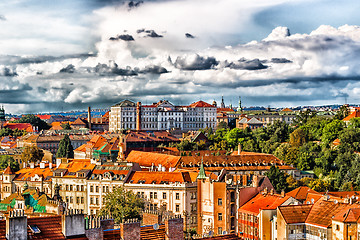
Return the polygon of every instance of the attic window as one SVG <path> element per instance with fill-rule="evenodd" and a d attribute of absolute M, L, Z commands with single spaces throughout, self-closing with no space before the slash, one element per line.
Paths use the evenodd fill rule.
<path fill-rule="evenodd" d="M 41 231 L 37 225 L 29 225 L 29 227 L 32 232 L 32 233 L 37 234 L 41 233 Z"/>
<path fill-rule="evenodd" d="M 155 184 L 156 182 L 156 180 L 154 180 L 153 179 L 152 184 Z"/>

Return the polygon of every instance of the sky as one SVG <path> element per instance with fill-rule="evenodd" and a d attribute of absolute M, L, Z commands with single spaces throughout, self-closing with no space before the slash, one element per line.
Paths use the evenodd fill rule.
<path fill-rule="evenodd" d="M 348 0 L 331 1 L 327 0 L 220 0 L 157 0 L 131 1 L 109 0 L 65 0 L 61 1 L 39 0 L 1 0 L 0 5 L 0 104 L 5 106 L 6 112 L 16 114 L 77 110 L 86 109 L 88 105 L 94 108 L 107 108 L 126 98 L 148 104 L 164 99 L 179 105 L 185 105 L 201 100 L 211 103 L 215 100 L 219 103 L 223 95 L 227 105 L 237 106 L 240 95 L 244 107 L 258 106 L 284 107 L 351 103 L 358 104 L 360 100 L 360 16 L 356 11 L 360 6 L 360 1 Z"/>

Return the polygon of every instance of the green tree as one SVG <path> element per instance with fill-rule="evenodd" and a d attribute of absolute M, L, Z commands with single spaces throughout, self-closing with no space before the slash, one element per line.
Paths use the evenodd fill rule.
<path fill-rule="evenodd" d="M 13 157 L 6 155 L 0 155 L 0 169 L 3 170 L 7 167 L 9 166 L 9 162 L 10 163 L 10 167 L 13 172 L 17 172 L 20 168 L 19 164 Z"/>
<path fill-rule="evenodd" d="M 33 126 L 39 127 L 38 128 L 38 130 L 45 130 L 50 129 L 51 126 L 49 125 L 38 117 L 32 114 L 28 114 L 23 116 L 18 120 L 13 121 L 13 122 L 18 123 L 29 123 Z"/>
<path fill-rule="evenodd" d="M 349 107 L 346 105 L 342 105 L 337 112 L 335 116 L 335 119 L 341 120 L 348 116 L 350 111 L 349 112 Z"/>
<path fill-rule="evenodd" d="M 105 201 L 100 211 L 100 216 L 112 215 L 116 223 L 120 223 L 126 220 L 136 218 L 141 219 L 141 213 L 145 207 L 145 203 L 143 199 L 135 195 L 132 191 L 128 191 L 124 189 L 125 188 L 121 186 L 116 188 L 113 192 L 110 192 L 105 195 Z"/>
<path fill-rule="evenodd" d="M 293 120 L 293 125 L 296 126 L 300 126 L 305 125 L 308 121 L 310 119 L 316 116 L 316 112 L 312 111 L 309 109 L 305 110 L 307 111 L 303 111 L 298 114 Z"/>
<path fill-rule="evenodd" d="M 191 142 L 187 140 L 184 140 L 182 141 L 176 146 L 178 150 L 182 152 L 183 151 L 190 151 L 194 149 L 194 146 L 196 149 L 196 144 Z"/>
<path fill-rule="evenodd" d="M 269 178 L 269 179 L 273 186 L 277 192 L 282 192 L 280 191 L 285 190 L 285 192 L 288 188 L 287 179 L 288 175 L 284 172 L 279 169 L 279 168 L 275 166 L 271 166 L 270 171 L 264 174 Z"/>
<path fill-rule="evenodd" d="M 322 141 L 326 143 L 330 143 L 336 139 L 341 131 L 342 131 L 344 127 L 344 123 L 340 120 L 339 120 L 336 119 L 331 122 L 325 125 L 323 129 L 322 137 Z"/>
<path fill-rule="evenodd" d="M 227 129 L 228 128 L 228 124 L 226 122 L 222 121 L 218 123 L 217 128 L 218 129 Z"/>
<path fill-rule="evenodd" d="M 5 128 L 7 127 L 0 129 L 0 137 L 7 136 L 12 136 L 13 134 L 13 130 L 9 128 Z"/>
<path fill-rule="evenodd" d="M 287 154 L 290 147 L 291 147 L 289 143 L 283 143 L 277 147 L 274 153 L 274 155 L 278 158 L 282 160 L 284 160 Z"/>
<path fill-rule="evenodd" d="M 56 154 L 56 157 L 59 158 L 72 158 L 74 157 L 74 153 L 73 148 L 71 144 L 71 141 L 68 135 L 66 134 L 61 141 L 60 141 L 58 150 Z"/>
<path fill-rule="evenodd" d="M 26 146 L 24 150 L 21 155 L 21 160 L 26 163 L 31 163 L 29 162 L 35 163 L 41 161 L 44 155 L 43 150 L 42 150 L 36 146 Z"/>
<path fill-rule="evenodd" d="M 65 130 L 71 130 L 71 126 L 70 126 L 69 122 L 68 122 L 61 124 L 61 127 Z"/>
<path fill-rule="evenodd" d="M 299 147 L 303 145 L 306 141 L 306 133 L 300 128 L 296 129 L 290 134 L 290 140 L 289 142 L 292 147 Z"/>
<path fill-rule="evenodd" d="M 310 118 L 309 118 L 306 123 L 307 124 L 302 125 L 300 128 L 304 130 L 306 134 L 307 138 L 307 140 L 312 141 L 320 141 L 321 139 L 323 129 L 326 124 L 330 122 L 330 119 L 327 118 L 322 116 L 315 116 Z"/>

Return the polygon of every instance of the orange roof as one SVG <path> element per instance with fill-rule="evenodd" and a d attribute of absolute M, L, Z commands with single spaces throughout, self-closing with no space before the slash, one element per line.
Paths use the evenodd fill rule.
<path fill-rule="evenodd" d="M 335 215 L 342 210 L 343 210 L 349 206 L 348 204 L 341 203 L 337 203 L 332 201 L 328 201 L 321 199 L 320 199 L 316 202 L 315 202 L 307 218 L 305 223 L 307 223 L 323 227 L 327 227 L 331 226 L 332 222 L 331 221 L 333 216 Z"/>
<path fill-rule="evenodd" d="M 31 124 L 29 123 L 5 123 L 3 126 L 6 128 L 14 129 L 25 130 L 28 132 L 33 132 L 33 129 Z"/>
<path fill-rule="evenodd" d="M 86 123 L 84 122 L 85 121 L 80 118 L 77 118 L 75 121 L 70 123 L 72 125 L 86 125 Z"/>
<path fill-rule="evenodd" d="M 285 108 L 280 111 L 284 112 L 291 112 L 293 111 L 289 108 Z"/>
<path fill-rule="evenodd" d="M 332 143 L 333 143 L 333 145 L 337 146 L 341 144 L 341 142 L 339 138 L 335 139 Z"/>
<path fill-rule="evenodd" d="M 357 204 L 353 205 L 349 208 L 344 209 L 336 214 L 333 219 L 333 220 L 337 221 L 350 223 L 351 222 L 356 222 L 359 220 L 360 216 L 360 206 Z"/>
<path fill-rule="evenodd" d="M 154 184 L 173 183 L 177 182 L 182 183 L 192 183 L 191 178 L 188 172 L 148 172 L 136 171 L 138 172 L 133 172 L 129 178 L 128 179 L 127 183 L 131 183 L 135 184 L 139 183 L 146 184 Z"/>
<path fill-rule="evenodd" d="M 7 174 L 10 175 L 15 173 L 11 170 L 10 166 L 9 165 L 4 171 L 3 174 Z"/>
<path fill-rule="evenodd" d="M 217 108 L 217 113 L 226 112 L 235 112 L 233 109 L 229 108 Z"/>
<path fill-rule="evenodd" d="M 315 191 L 306 186 L 301 186 L 291 191 L 286 194 L 288 196 L 290 196 L 298 200 L 305 200 L 309 192 L 310 193 L 319 193 Z"/>
<path fill-rule="evenodd" d="M 170 155 L 151 152 L 134 151 L 134 150 L 130 152 L 130 153 L 126 159 L 127 162 L 134 162 L 139 163 L 140 166 L 150 167 L 153 165 L 157 166 L 156 167 L 160 164 L 166 168 L 170 168 L 170 167 L 174 168 L 180 159 L 180 156 L 176 156 Z"/>
<path fill-rule="evenodd" d="M 344 117 L 343 121 L 348 121 L 353 118 L 360 117 L 360 111 L 359 110 L 355 110 L 355 111 L 345 118 Z"/>
<path fill-rule="evenodd" d="M 303 205 L 297 205 L 279 206 L 279 208 L 278 208 L 282 215 L 284 219 L 287 224 L 300 223 L 304 223 L 310 212 L 313 205 L 307 204 Z"/>
<path fill-rule="evenodd" d="M 357 197 L 356 196 L 360 197 L 360 191 L 340 191 L 338 192 L 327 192 L 327 196 L 328 195 L 331 197 L 348 198 L 353 196 Z"/>
<path fill-rule="evenodd" d="M 152 132 L 140 131 L 129 131 L 127 135 L 126 136 L 126 142 L 147 142 L 151 141 L 154 142 L 180 142 L 180 140 L 168 132 L 166 131 L 156 131 Z"/>
<path fill-rule="evenodd" d="M 65 177 L 76 177 L 76 175 L 74 174 L 68 174 L 77 172 L 81 170 L 93 170 L 95 166 L 95 165 L 90 163 L 90 159 L 75 159 L 67 163 L 61 163 L 57 169 L 67 169 L 68 171 Z"/>
<path fill-rule="evenodd" d="M 42 120 L 47 120 L 51 118 L 51 115 L 35 115 L 38 117 Z"/>
<path fill-rule="evenodd" d="M 24 168 L 16 172 L 17 175 L 16 176 L 14 179 L 14 181 L 31 181 L 31 177 L 32 178 L 36 175 L 43 178 L 43 180 L 50 180 L 50 178 L 49 177 L 53 175 L 53 169 L 36 167 L 37 168 Z"/>
<path fill-rule="evenodd" d="M 263 193 L 260 193 L 246 203 L 241 207 L 239 209 L 240 212 L 245 212 L 250 213 L 255 215 L 259 214 L 260 210 L 276 209 L 277 207 L 281 205 L 287 200 L 291 197 L 289 196 L 282 197 L 281 195 L 275 194 L 267 194 L 263 195 Z"/>
<path fill-rule="evenodd" d="M 200 101 L 193 103 L 188 106 L 194 108 L 199 107 L 210 107 L 214 108 L 216 107 L 212 105 L 203 101 Z"/>
<path fill-rule="evenodd" d="M 109 118 L 109 112 L 111 111 L 108 111 L 101 117 L 105 118 Z"/>

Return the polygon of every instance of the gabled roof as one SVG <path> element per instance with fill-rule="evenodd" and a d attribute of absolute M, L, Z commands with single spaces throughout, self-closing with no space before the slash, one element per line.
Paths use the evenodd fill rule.
<path fill-rule="evenodd" d="M 11 175 L 15 173 L 11 170 L 10 166 L 9 165 L 4 171 L 3 174 Z"/>
<path fill-rule="evenodd" d="M 216 107 L 212 105 L 203 101 L 200 101 L 193 103 L 188 106 L 194 108 L 201 107 L 205 107 L 209 108 L 208 107 L 214 108 Z"/>
<path fill-rule="evenodd" d="M 130 152 L 130 153 L 126 159 L 127 162 L 135 162 L 137 163 L 141 166 L 147 167 L 151 167 L 153 164 L 156 167 L 160 164 L 166 168 L 170 168 L 170 167 L 174 168 L 180 159 L 180 156 L 176 156 L 170 155 L 151 152 L 134 151 L 134 150 Z"/>
<path fill-rule="evenodd" d="M 239 209 L 240 212 L 245 212 L 250 213 L 255 215 L 259 214 L 260 210 L 264 210 L 275 209 L 280 206 L 287 200 L 291 197 L 290 196 L 286 196 L 282 197 L 281 195 L 275 194 L 266 194 L 260 193 L 246 203 L 241 207 Z"/>
<path fill-rule="evenodd" d="M 306 186 L 301 186 L 291 191 L 286 194 L 288 196 L 290 196 L 298 200 L 304 201 L 309 193 L 319 193 L 315 191 Z"/>
<path fill-rule="evenodd" d="M 35 115 L 38 117 L 42 120 L 49 120 L 51 117 L 51 115 Z"/>
<path fill-rule="evenodd" d="M 73 123 L 72 121 L 71 125 L 86 125 L 85 121 L 80 118 L 77 118 Z"/>
<path fill-rule="evenodd" d="M 349 121 L 350 119 L 360 117 L 360 111 L 359 110 L 355 110 L 355 111 L 345 118 L 344 117 L 343 121 Z"/>
<path fill-rule="evenodd" d="M 217 109 L 217 113 L 226 112 L 235 112 L 233 109 L 229 108 L 217 108 L 216 111 Z"/>
<path fill-rule="evenodd" d="M 287 224 L 302 223 L 304 223 L 310 212 L 313 205 L 307 204 L 305 205 L 297 205 L 279 206 L 278 208 L 282 215 L 284 219 Z"/>
<path fill-rule="evenodd" d="M 77 177 L 75 173 L 82 170 L 86 170 L 90 171 L 94 169 L 95 165 L 90 163 L 90 159 L 74 159 L 68 163 L 64 163 L 60 164 L 58 168 L 56 170 L 66 169 L 67 171 L 64 177 L 70 177 L 75 178 Z"/>
<path fill-rule="evenodd" d="M 332 222 L 331 221 L 333 216 L 348 207 L 348 204 L 341 203 L 337 203 L 332 201 L 328 201 L 321 199 L 320 199 L 316 202 L 315 202 L 305 222 L 306 223 L 315 225 L 328 228 L 327 227 L 331 226 Z"/>
<path fill-rule="evenodd" d="M 294 111 L 289 108 L 285 108 L 280 111 L 282 112 L 291 112 Z"/>
<path fill-rule="evenodd" d="M 114 105 L 111 107 L 136 107 L 136 103 L 132 101 L 128 100 L 125 100 L 121 101 L 121 102 Z"/>

